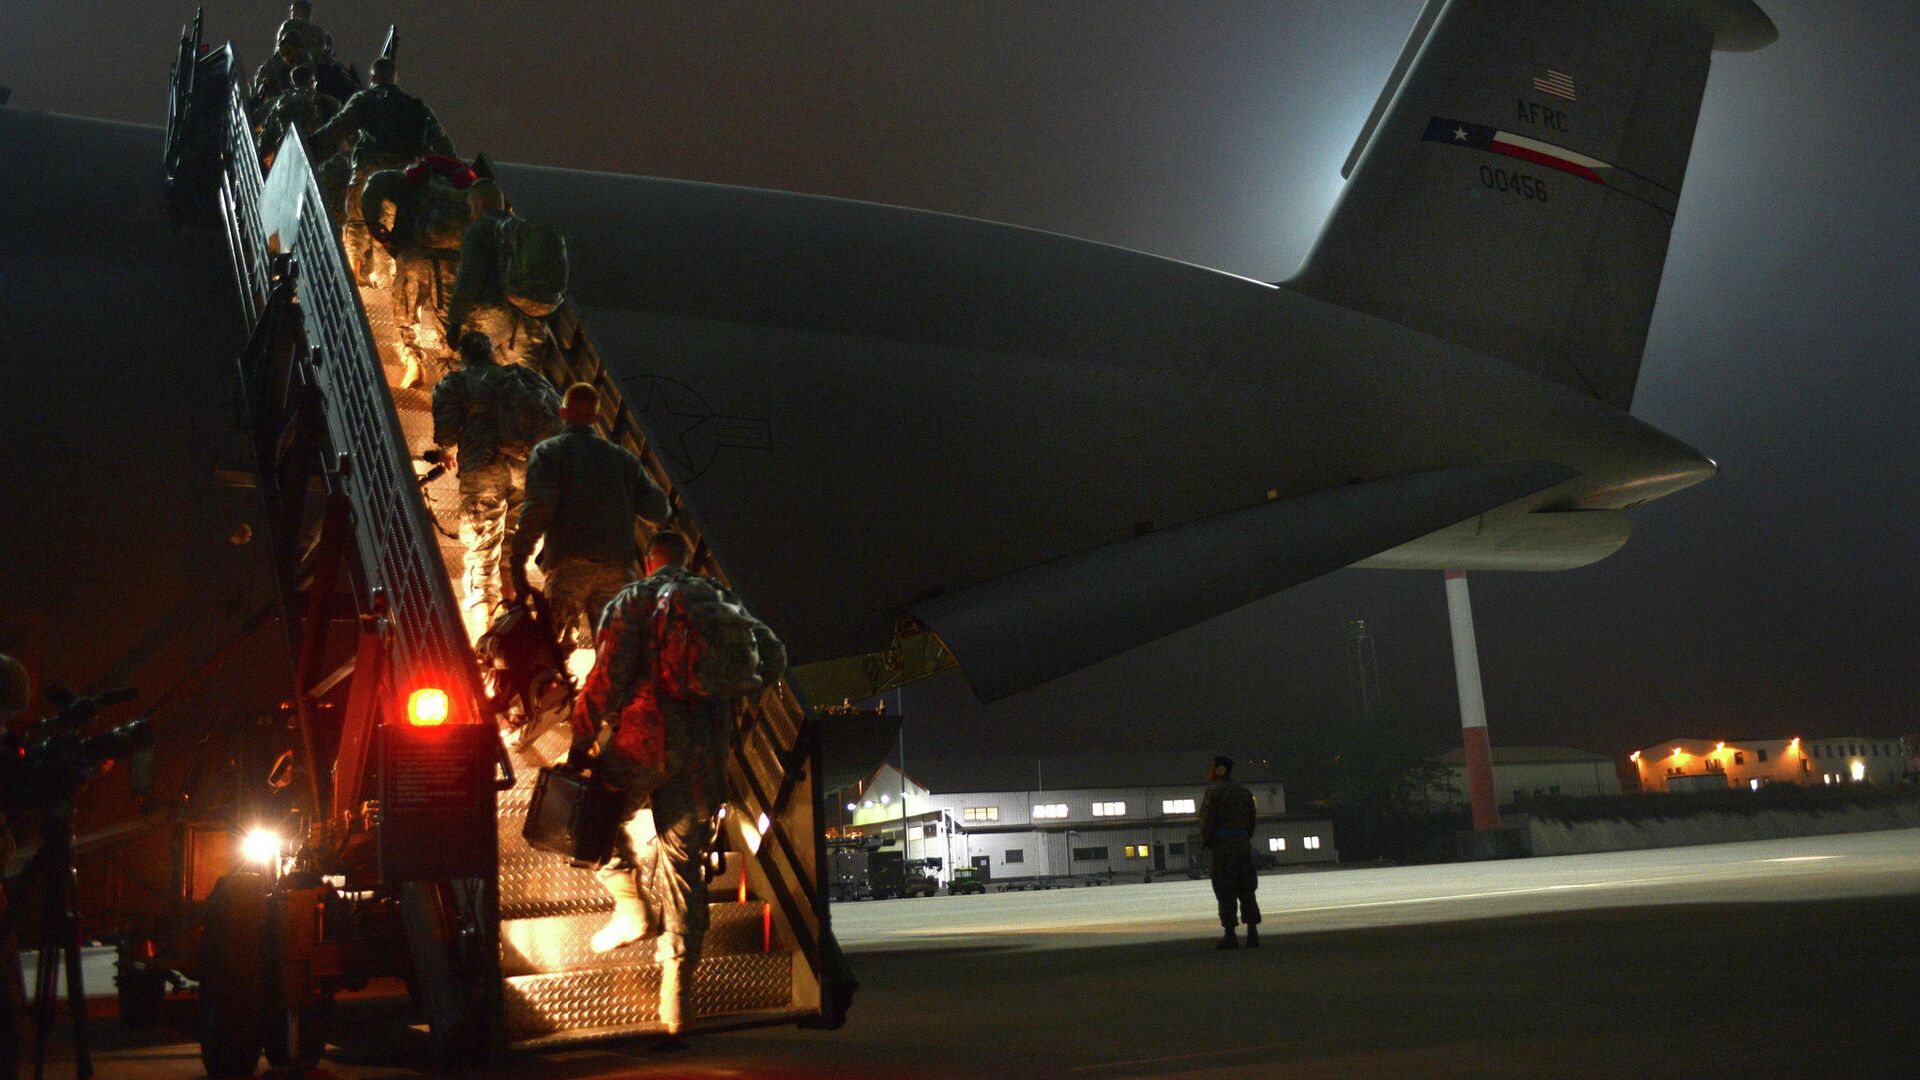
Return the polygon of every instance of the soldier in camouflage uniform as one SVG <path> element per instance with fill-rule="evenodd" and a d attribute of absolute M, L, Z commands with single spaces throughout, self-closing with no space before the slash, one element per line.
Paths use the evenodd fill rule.
<path fill-rule="evenodd" d="M 616 835 L 615 852 L 598 874 L 617 904 L 612 919 L 591 941 L 595 952 L 607 952 L 657 935 L 655 954 L 661 970 L 660 1018 L 670 1034 L 683 1030 L 689 1017 L 693 980 L 708 922 L 705 869 L 717 812 L 725 800 L 728 755 L 736 724 L 736 701 L 674 699 L 656 685 L 651 611 L 661 590 L 670 585 L 689 596 L 732 600 L 718 585 L 687 570 L 692 547 L 679 532 L 664 531 L 654 536 L 645 555 L 648 577 L 626 588 L 608 607 L 600 623 L 598 658 L 573 712 L 574 740 L 568 764 L 591 761 L 596 774 L 626 791 L 626 822 Z M 762 680 L 770 684 L 784 673 L 785 651 L 770 629 L 754 620 Z"/>
<path fill-rule="evenodd" d="M 454 339 L 442 336 L 459 255 L 458 244 L 470 216 L 464 190 L 476 181 L 472 170 L 456 158 L 432 156 L 418 159 L 403 170 L 380 170 L 362 185 L 361 213 L 369 233 L 393 259 L 396 273 L 390 296 L 392 317 L 398 331 L 397 347 L 405 366 L 400 385 L 410 388 L 421 384 L 425 370 L 431 370 L 436 381 L 450 359 Z"/>
<path fill-rule="evenodd" d="M 1217 945 L 1221 950 L 1240 947 L 1234 930 L 1238 922 L 1245 921 L 1247 946 L 1258 948 L 1261 916 L 1256 897 L 1258 881 L 1252 859 L 1251 837 L 1256 823 L 1256 804 L 1251 791 L 1231 779 L 1233 761 L 1224 755 L 1214 758 L 1208 774 L 1211 782 L 1203 797 L 1200 809 L 1200 845 L 1212 853 L 1211 881 L 1224 933 Z"/>
<path fill-rule="evenodd" d="M 315 65 L 330 63 L 332 59 L 332 42 L 329 34 L 312 20 L 312 4 L 306 0 L 297 0 L 289 6 L 288 18 L 281 23 L 276 35 L 276 41 L 284 40 L 290 33 L 299 45 L 308 63 Z"/>
<path fill-rule="evenodd" d="M 509 508 L 521 499 L 530 447 L 552 433 L 557 424 L 558 397 L 543 377 L 527 368 L 502 366 L 494 361 L 490 342 L 483 334 L 469 334 L 460 341 L 461 368 L 438 381 L 432 393 L 433 439 L 437 446 L 455 448 L 461 512 L 460 538 L 466 551 L 463 580 L 463 606 L 468 634 L 476 639 L 489 627 L 501 601 L 500 558 Z"/>
<path fill-rule="evenodd" d="M 636 517 L 658 526 L 671 514 L 668 501 L 631 452 L 602 438 L 596 427 L 601 397 L 591 384 L 577 383 L 567 389 L 561 412 L 563 432 L 535 446 L 528 463 L 525 492 L 509 546 L 509 600 L 528 589 L 526 562 L 543 539 L 538 563 L 545 574 L 544 589 L 555 628 L 579 649 L 594 648 L 598 617 L 612 599 L 634 580 L 634 524 Z"/>
<path fill-rule="evenodd" d="M 544 321 L 524 314 L 509 301 L 502 290 L 500 262 L 503 256 L 500 238 L 501 225 L 514 216 L 498 186 L 484 179 L 468 189 L 469 205 L 473 220 L 462 237 L 461 254 L 445 328 L 450 340 L 467 331 L 476 329 L 489 335 L 503 363 L 534 363 L 549 334 Z"/>
<path fill-rule="evenodd" d="M 361 191 L 371 173 L 384 169 L 399 168 L 418 157 L 431 154 L 454 155 L 454 145 L 424 101 L 398 88 L 394 62 L 389 56 L 374 60 L 370 73 L 371 86 L 353 95 L 333 119 L 312 134 L 313 141 L 323 146 L 358 132 L 352 157 L 353 177 L 346 194 L 343 242 L 349 262 L 362 284 L 373 284 L 376 276 L 386 281 L 391 267 L 381 266 L 377 276 L 374 269 L 384 259 L 373 246 L 360 206 Z"/>
<path fill-rule="evenodd" d="M 338 113 L 341 107 L 336 98 L 317 92 L 312 65 L 302 64 L 291 71 L 292 89 L 274 100 L 264 119 L 259 139 L 259 148 L 264 166 L 269 168 L 286 134 L 293 130 L 299 131 L 309 161 L 317 168 L 338 151 L 338 145 L 324 146 L 311 141 L 312 134 Z"/>
<path fill-rule="evenodd" d="M 291 72 L 306 61 L 297 35 L 283 32 L 278 39 L 275 53 L 258 67 L 252 83 L 248 107 L 249 117 L 257 123 L 278 98 L 292 89 Z"/>

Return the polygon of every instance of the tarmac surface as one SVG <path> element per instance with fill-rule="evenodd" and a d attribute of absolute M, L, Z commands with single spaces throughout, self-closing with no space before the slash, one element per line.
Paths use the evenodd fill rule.
<path fill-rule="evenodd" d="M 1899 831 L 1489 863 L 1282 873 L 1262 877 L 1264 947 L 1221 953 L 1206 881 L 840 904 L 833 919 L 862 984 L 847 1025 L 837 1033 L 781 1028 L 696 1036 L 678 1053 L 641 1041 L 515 1056 L 497 1075 L 518 1077 L 855 1078 L 983 1077 L 1716 1076 L 1920 1076 L 1920 830 Z M 344 1003 L 324 1072 L 342 1078 L 420 1077 L 430 1064 L 425 1036 L 408 1028 L 403 997 Z M 202 1075 L 189 1029 L 127 1033 L 108 1019 L 95 1021 L 98 1076 L 142 1080 Z"/>

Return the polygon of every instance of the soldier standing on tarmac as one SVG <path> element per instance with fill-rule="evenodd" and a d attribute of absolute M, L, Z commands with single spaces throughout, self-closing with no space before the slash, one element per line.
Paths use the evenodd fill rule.
<path fill-rule="evenodd" d="M 352 155 L 353 178 L 346 194 L 343 242 L 350 263 L 361 284 L 374 284 L 373 265 L 378 258 L 360 206 L 362 188 L 373 171 L 403 167 L 417 157 L 434 154 L 453 156 L 455 147 L 429 107 L 422 100 L 401 90 L 397 85 L 395 64 L 391 57 L 379 57 L 370 67 L 370 87 L 353 95 L 333 119 L 313 133 L 310 139 L 323 147 L 357 132 L 359 136 Z"/>
<path fill-rule="evenodd" d="M 596 952 L 607 952 L 658 935 L 655 951 L 661 973 L 659 1018 L 670 1035 L 680 1033 L 690 1019 L 693 982 L 707 925 L 706 871 L 710 841 L 726 791 L 726 770 L 739 697 L 696 697 L 671 683 L 672 646 L 661 638 L 677 620 L 691 621 L 691 609 L 720 603 L 731 607 L 736 626 L 757 642 L 757 666 L 748 682 L 762 686 L 777 681 L 785 669 L 785 650 L 771 630 L 738 607 L 719 585 L 688 570 L 692 547 L 682 534 L 667 530 L 654 535 L 645 553 L 648 577 L 624 589 L 607 608 L 600 621 L 598 658 L 573 710 L 574 742 L 567 761 L 571 768 L 585 764 L 624 793 L 626 820 L 615 836 L 614 854 L 599 872 L 601 883 L 616 900 L 614 916 L 590 943 Z"/>
<path fill-rule="evenodd" d="M 504 291 L 502 260 L 507 256 L 501 237 L 516 219 L 500 188 L 490 180 L 481 180 L 468 189 L 469 208 L 473 220 L 462 237 L 460 262 L 447 315 L 446 331 L 450 340 L 471 329 L 487 333 L 503 363 L 533 364 L 549 335 L 545 322 L 522 311 L 512 303 Z"/>
<path fill-rule="evenodd" d="M 1214 758 L 1208 774 L 1211 784 L 1203 796 L 1200 812 L 1200 844 L 1212 854 L 1211 880 L 1224 933 L 1216 948 L 1233 949 L 1240 945 L 1235 933 L 1237 922 L 1245 921 L 1247 947 L 1259 947 L 1258 924 L 1262 921 L 1256 898 L 1258 880 L 1253 865 L 1251 839 L 1256 819 L 1255 798 L 1249 790 L 1231 779 L 1234 761 L 1223 755 Z"/>
<path fill-rule="evenodd" d="M 460 537 L 465 550 L 462 603 L 468 636 L 476 639 L 490 627 L 502 599 L 499 562 L 509 508 L 521 500 L 530 448 L 551 434 L 557 425 L 558 397 L 544 377 L 528 368 L 496 364 L 490 342 L 484 334 L 470 333 L 458 342 L 462 367 L 438 381 L 432 392 L 433 440 L 438 447 L 454 447 L 460 497 Z"/>
<path fill-rule="evenodd" d="M 560 414 L 565 429 L 533 448 L 527 467 L 525 493 L 510 540 L 507 601 L 529 590 L 526 566 L 536 544 L 545 539 L 538 559 L 545 576 L 544 589 L 556 632 L 571 636 L 574 648 L 593 649 L 600 613 L 634 578 L 634 521 L 637 516 L 658 527 L 670 516 L 669 501 L 630 451 L 603 438 L 595 427 L 600 403 L 599 392 L 589 383 L 576 383 L 567 389 Z"/>

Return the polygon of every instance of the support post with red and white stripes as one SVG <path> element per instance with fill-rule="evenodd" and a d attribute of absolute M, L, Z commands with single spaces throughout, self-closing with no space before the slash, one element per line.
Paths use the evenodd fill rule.
<path fill-rule="evenodd" d="M 1483 694 L 1468 587 L 1464 571 L 1448 568 L 1444 573 L 1463 734 L 1466 770 L 1474 830 L 1481 831 L 1500 828 L 1500 822 L 1495 795 Z"/>

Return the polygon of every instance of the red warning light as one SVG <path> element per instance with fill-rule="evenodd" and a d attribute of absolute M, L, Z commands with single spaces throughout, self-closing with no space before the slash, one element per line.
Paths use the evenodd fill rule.
<path fill-rule="evenodd" d="M 410 725 L 417 726 L 437 726 L 446 723 L 450 711 L 448 695 L 442 689 L 429 687 L 414 691 L 409 697 L 407 703 L 407 718 Z"/>

